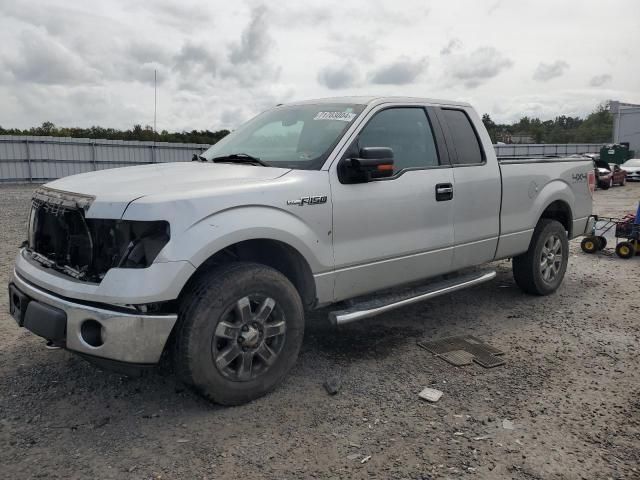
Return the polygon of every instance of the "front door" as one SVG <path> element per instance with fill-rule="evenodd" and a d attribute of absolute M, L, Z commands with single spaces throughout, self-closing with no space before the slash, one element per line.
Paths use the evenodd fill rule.
<path fill-rule="evenodd" d="M 394 154 L 394 173 L 392 177 L 361 184 L 342 184 L 338 178 L 336 161 L 331 169 L 331 188 L 335 266 L 335 301 L 400 284 L 449 272 L 452 264 L 453 226 L 453 199 L 448 192 L 453 186 L 453 176 L 443 144 L 441 130 L 434 118 L 430 122 L 429 109 L 424 106 L 381 106 L 369 113 L 363 126 L 342 157 L 354 157 L 363 147 L 390 147 Z"/>

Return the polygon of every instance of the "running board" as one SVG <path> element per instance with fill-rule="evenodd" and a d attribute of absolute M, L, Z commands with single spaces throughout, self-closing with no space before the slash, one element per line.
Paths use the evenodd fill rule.
<path fill-rule="evenodd" d="M 445 294 L 480 284 L 493 279 L 496 275 L 496 271 L 484 271 L 460 275 L 456 277 L 423 285 L 402 293 L 387 293 L 371 298 L 355 303 L 347 309 L 328 313 L 330 321 L 333 325 L 338 326 L 374 316 L 402 307 L 410 305 Z"/>

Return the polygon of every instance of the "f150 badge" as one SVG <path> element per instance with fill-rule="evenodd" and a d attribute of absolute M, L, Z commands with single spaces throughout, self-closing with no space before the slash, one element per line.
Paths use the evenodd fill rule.
<path fill-rule="evenodd" d="M 312 205 L 323 204 L 327 202 L 327 196 L 325 195 L 323 196 L 311 196 L 301 197 L 300 199 L 292 200 L 287 200 L 287 205 L 299 205 L 297 206 Z"/>

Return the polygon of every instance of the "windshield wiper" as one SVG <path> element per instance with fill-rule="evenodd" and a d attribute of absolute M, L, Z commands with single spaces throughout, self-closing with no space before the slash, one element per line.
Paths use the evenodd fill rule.
<path fill-rule="evenodd" d="M 243 163 L 255 165 L 266 166 L 270 166 L 259 158 L 243 153 L 235 153 L 233 154 L 225 155 L 212 158 L 211 161 L 215 163 L 223 163 L 227 162 L 232 163 Z"/>

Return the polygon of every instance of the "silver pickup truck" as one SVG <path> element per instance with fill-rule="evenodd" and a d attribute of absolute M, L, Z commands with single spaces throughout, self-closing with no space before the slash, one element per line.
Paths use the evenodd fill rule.
<path fill-rule="evenodd" d="M 37 189 L 33 195 L 27 239 L 19 251 L 9 288 L 11 313 L 19 325 L 58 345 L 91 359 L 116 366 L 152 366 L 164 355 L 172 361 L 179 376 L 211 400 L 224 404 L 241 404 L 272 390 L 295 363 L 303 338 L 305 310 L 327 307 L 329 319 L 338 326 L 492 279 L 496 272 L 471 267 L 512 257 L 515 281 L 527 294 L 546 295 L 558 289 L 567 268 L 568 240 L 583 234 L 591 221 L 593 170 L 590 158 L 497 159 L 489 137 L 476 112 L 466 103 L 402 97 L 372 98 L 355 97 L 314 100 L 281 105 L 258 115 L 190 162 L 147 165 L 93 172 L 60 179 Z"/>

